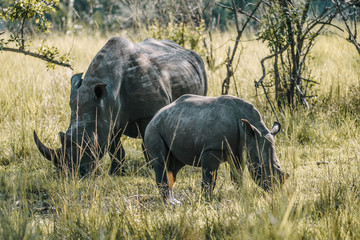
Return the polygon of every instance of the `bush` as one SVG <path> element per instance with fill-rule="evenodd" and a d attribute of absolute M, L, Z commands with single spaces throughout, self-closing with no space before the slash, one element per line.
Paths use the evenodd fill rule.
<path fill-rule="evenodd" d="M 182 22 L 176 23 L 172 19 L 166 26 L 162 26 L 156 19 L 150 27 L 148 31 L 148 35 L 156 39 L 167 39 L 171 40 L 184 47 L 194 51 L 202 57 L 204 57 L 206 53 L 206 49 L 202 43 L 205 38 L 205 24 L 203 20 L 199 23 L 198 27 L 191 24 Z"/>

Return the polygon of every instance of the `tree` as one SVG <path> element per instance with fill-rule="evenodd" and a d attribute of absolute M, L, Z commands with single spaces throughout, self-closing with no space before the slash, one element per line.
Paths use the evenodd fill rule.
<path fill-rule="evenodd" d="M 233 13 L 237 32 L 237 35 L 231 55 L 230 53 L 231 51 L 229 47 L 227 54 L 227 58 L 225 62 L 227 71 L 227 75 L 225 79 L 223 80 L 222 89 L 222 94 L 224 95 L 228 94 L 228 92 L 230 84 L 230 79 L 234 76 L 234 72 L 233 67 L 232 65 L 234 60 L 237 48 L 240 40 L 244 32 L 251 20 L 258 22 L 260 22 L 260 20 L 254 16 L 262 3 L 262 1 L 259 1 L 255 4 L 253 10 L 252 8 L 250 13 L 245 11 L 240 7 L 247 7 L 241 4 L 239 8 L 234 1 L 235 0 L 231 0 L 231 6 L 227 6 L 220 3 L 217 5 L 221 6 L 226 9 L 230 9 Z M 239 25 L 238 16 L 237 18 L 238 13 L 242 14 L 246 16 L 246 19 L 241 28 Z M 237 89 L 235 84 L 236 91 L 237 93 Z"/>
<path fill-rule="evenodd" d="M 259 39 L 266 42 L 274 58 L 272 74 L 272 79 L 275 85 L 275 90 L 276 100 L 280 108 L 286 105 L 292 108 L 296 107 L 297 103 L 301 102 L 308 110 L 309 106 L 307 100 L 310 96 L 309 89 L 315 82 L 312 78 L 311 71 L 308 67 L 308 60 L 316 39 L 322 32 L 325 26 L 333 26 L 332 22 L 336 15 L 335 7 L 331 3 L 318 12 L 315 11 L 311 0 L 300 1 L 282 0 L 265 2 L 266 13 L 263 22 L 262 30 L 259 35 Z M 257 86 L 263 85 L 263 78 L 255 84 Z M 263 71 L 264 66 L 262 62 Z"/>
<path fill-rule="evenodd" d="M 360 1 L 356 0 L 341 1 L 339 0 L 332 0 L 332 1 L 336 6 L 337 10 L 341 17 L 345 25 L 345 30 L 348 34 L 348 36 L 347 40 L 354 45 L 358 53 L 360 54 L 360 43 L 358 40 L 358 28 L 357 24 L 360 20 L 360 14 L 359 16 L 360 8 Z"/>
<path fill-rule="evenodd" d="M 309 89 L 312 85 L 316 83 L 311 75 L 311 70 L 308 66 L 309 57 L 316 40 L 321 34 L 326 26 L 342 30 L 341 26 L 333 24 L 333 20 L 340 14 L 345 23 L 347 32 L 349 33 L 349 41 L 353 43 L 359 51 L 359 46 L 356 37 L 357 33 L 356 31 L 357 11 L 359 2 L 350 0 L 342 1 L 336 0 L 326 1 L 322 7 L 317 11 L 311 0 L 299 1 L 281 0 L 275 1 L 264 1 L 264 5 L 266 12 L 259 38 L 267 43 L 274 59 L 272 73 L 272 79 L 275 85 L 275 95 L 279 108 L 286 105 L 294 109 L 299 101 L 309 110 L 309 105 L 307 101 L 311 96 Z M 353 33 L 347 23 L 352 16 L 355 29 Z M 256 82 L 257 87 L 261 85 L 266 73 L 262 61 L 263 72 L 263 76 L 260 81 Z"/>
<path fill-rule="evenodd" d="M 300 1 L 284 0 L 268 1 L 270 0 L 259 0 L 252 4 L 255 8 L 248 10 L 244 7 L 238 6 L 232 1 L 232 6 L 226 6 L 219 4 L 223 7 L 229 9 L 233 12 L 238 33 L 241 33 L 244 29 L 239 30 L 237 14 L 244 15 L 247 20 L 251 19 L 260 24 L 258 38 L 267 44 L 271 54 L 262 59 L 261 62 L 263 73 L 259 81 L 255 81 L 255 88 L 262 87 L 269 102 L 274 112 L 274 108 L 267 93 L 267 89 L 271 88 L 275 88 L 275 99 L 279 108 L 288 107 L 293 110 L 300 103 L 309 109 L 308 99 L 312 96 L 309 93 L 312 85 L 317 83 L 311 75 L 311 70 L 308 66 L 309 57 L 316 40 L 327 26 L 339 29 L 343 31 L 340 27 L 333 24 L 335 17 L 340 15 L 345 24 L 346 31 L 349 35 L 348 40 L 359 50 L 359 44 L 357 40 L 357 27 L 356 23 L 359 19 L 358 13 L 360 4 L 358 0 L 344 0 L 346 1 L 335 0 L 318 2 L 309 0 Z M 228 74 L 223 83 L 223 94 L 227 94 L 229 80 L 233 73 L 231 69 L 232 58 L 228 57 L 226 64 Z M 264 62 L 269 59 L 273 59 L 272 64 L 272 69 L 266 71 Z M 235 43 L 232 56 L 234 56 L 237 46 L 238 38 L 242 36 L 238 34 L 238 37 Z M 265 84 L 266 73 L 270 76 Z M 352 20 L 354 27 L 349 27 Z"/>
<path fill-rule="evenodd" d="M 72 33 L 74 29 L 73 24 L 73 16 L 74 4 L 74 0 L 69 0 L 68 3 L 67 21 L 66 25 L 67 33 L 67 34 L 71 34 Z"/>
<path fill-rule="evenodd" d="M 47 62 L 47 67 L 54 67 L 55 64 L 58 65 L 71 68 L 69 54 L 61 54 L 58 48 L 54 47 L 49 47 L 44 40 L 36 52 L 29 51 L 28 49 L 30 42 L 27 36 L 31 33 L 32 27 L 35 26 L 35 31 L 39 32 L 40 31 L 46 33 L 50 32 L 51 28 L 51 23 L 46 19 L 46 14 L 52 11 L 55 11 L 55 5 L 59 2 L 56 0 L 13 0 L 9 7 L 0 9 L 0 18 L 8 23 L 9 37 L 0 39 L 0 51 L 6 51 L 20 53 L 41 59 Z M 0 35 L 5 35 L 3 31 Z"/>

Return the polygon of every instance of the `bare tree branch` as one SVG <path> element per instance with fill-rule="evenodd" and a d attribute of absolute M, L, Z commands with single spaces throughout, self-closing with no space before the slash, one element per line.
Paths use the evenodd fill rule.
<path fill-rule="evenodd" d="M 246 16 L 252 19 L 252 20 L 256 20 L 255 21 L 260 23 L 261 21 L 261 20 L 253 15 L 250 14 L 246 12 L 239 8 L 235 7 L 236 12 L 237 12 Z M 233 10 L 234 7 L 227 6 L 220 3 L 215 3 L 218 5 L 226 9 Z"/>
<path fill-rule="evenodd" d="M 354 34 L 352 31 L 348 23 L 348 17 L 345 16 L 344 11 L 345 7 L 344 9 L 341 9 L 341 3 L 337 0 L 335 3 L 335 0 L 333 0 L 333 2 L 336 6 L 337 9 L 341 16 L 346 28 L 347 32 L 349 35 L 348 39 L 347 40 L 353 44 L 356 48 L 359 54 L 360 54 L 360 45 L 357 41 L 357 30 L 356 19 L 354 19 Z M 354 13 L 357 17 L 357 13 L 356 6 L 354 3 L 349 3 L 349 6 L 354 8 Z"/>
<path fill-rule="evenodd" d="M 260 81 L 255 81 L 255 87 L 258 88 L 262 83 L 263 85 L 263 79 L 265 78 L 266 74 L 266 70 L 264 64 L 265 61 L 275 56 L 280 54 L 286 50 L 287 50 L 290 45 L 289 41 L 284 47 L 277 52 L 275 52 L 275 53 L 268 56 L 262 59 L 261 62 L 262 70 L 263 74 L 259 80 Z"/>
<path fill-rule="evenodd" d="M 262 0 L 259 1 L 251 13 L 247 18 L 241 29 L 240 29 L 237 17 L 237 8 L 236 8 L 234 0 L 231 0 L 232 4 L 231 10 L 233 11 L 236 25 L 237 32 L 237 36 L 234 45 L 232 53 L 230 58 L 230 50 L 229 48 L 227 60 L 226 61 L 227 75 L 223 82 L 222 87 L 222 95 L 224 95 L 228 94 L 229 85 L 230 83 L 230 79 L 233 75 L 234 73 L 232 69 L 232 64 L 235 57 L 236 52 L 241 37 L 248 24 L 258 9 L 262 2 Z"/>
<path fill-rule="evenodd" d="M 260 81 L 255 81 L 255 88 L 257 88 L 260 86 L 261 86 L 268 101 L 273 112 L 277 119 L 278 121 L 278 117 L 274 107 L 273 106 L 271 102 L 269 97 L 268 96 L 266 89 L 263 83 L 263 81 L 266 75 L 266 70 L 264 64 L 265 61 L 271 58 L 280 54 L 286 50 L 290 45 L 289 41 L 280 51 L 276 52 L 275 53 L 268 56 L 262 59 L 261 62 L 262 70 L 263 74 L 259 80 Z"/>
<path fill-rule="evenodd" d="M 268 95 L 265 87 L 263 83 L 261 81 L 261 86 L 263 90 L 267 100 L 272 110 L 272 111 L 274 114 L 277 120 L 278 122 L 279 120 L 279 119 L 275 110 L 275 108 L 274 108 L 272 103 Z"/>

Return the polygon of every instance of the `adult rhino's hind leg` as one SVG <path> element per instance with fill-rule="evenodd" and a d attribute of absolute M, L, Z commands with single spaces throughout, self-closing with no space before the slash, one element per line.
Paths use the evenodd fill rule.
<path fill-rule="evenodd" d="M 112 141 L 110 145 L 109 153 L 111 160 L 111 166 L 109 172 L 110 175 L 116 174 L 125 175 L 124 161 L 125 159 L 125 153 L 124 149 L 120 140 L 121 136 L 121 134 L 118 134 Z"/>
<path fill-rule="evenodd" d="M 215 186 L 217 177 L 217 171 L 221 161 L 222 161 L 222 157 L 223 155 L 222 151 L 207 151 L 203 153 L 201 157 L 202 175 L 203 180 L 202 181 L 202 192 L 205 196 L 206 200 L 207 199 L 211 198 L 213 190 Z"/>

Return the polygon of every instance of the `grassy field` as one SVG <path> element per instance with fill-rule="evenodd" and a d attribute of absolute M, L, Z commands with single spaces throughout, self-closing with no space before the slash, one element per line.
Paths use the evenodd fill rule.
<path fill-rule="evenodd" d="M 125 177 L 108 176 L 109 158 L 105 157 L 101 162 L 98 173 L 81 179 L 58 174 L 52 165 L 41 156 L 33 142 L 32 133 L 35 129 L 45 144 L 54 148 L 59 147 L 57 132 L 67 130 L 70 118 L 70 109 L 68 105 L 70 90 L 70 78 L 74 73 L 85 72 L 93 57 L 108 39 L 95 36 L 53 36 L 50 41 L 72 54 L 74 71 L 59 67 L 54 70 L 46 70 L 44 62 L 29 57 L 4 52 L 0 53 L 0 134 L 0 239 L 356 239 L 360 238 L 360 127 L 358 119 L 360 112 L 360 57 L 351 44 L 336 36 L 321 36 L 313 50 L 311 66 L 314 77 L 320 84 L 314 87 L 317 98 L 313 99 L 310 111 L 300 110 L 293 114 L 287 112 L 279 113 L 282 130 L 277 136 L 277 153 L 282 166 L 291 176 L 282 188 L 272 193 L 266 193 L 256 186 L 246 174 L 244 184 L 237 186 L 231 182 L 228 163 L 221 165 L 214 198 L 211 202 L 203 201 L 200 194 L 201 173 L 199 168 L 186 167 L 179 173 L 175 187 L 175 194 L 183 203 L 175 207 L 167 207 L 162 204 L 155 183 L 153 171 L 147 167 L 141 151 L 140 140 L 123 139 L 127 154 L 126 169 L 129 174 Z M 235 78 L 239 96 L 253 103 L 260 111 L 268 128 L 276 118 L 272 113 L 261 90 L 256 94 L 253 82 L 261 77 L 260 59 L 268 54 L 266 46 L 259 41 L 241 42 L 242 53 Z M 209 95 L 216 96 L 221 93 L 221 83 L 227 73 L 223 65 L 215 71 L 208 70 L 209 82 Z M 214 46 L 217 65 L 224 62 L 227 48 L 232 42 L 224 43 L 232 36 L 228 33 L 214 36 Z M 230 94 L 236 95 L 233 81 Z M 146 37 L 139 35 L 133 38 L 137 41 Z"/>

